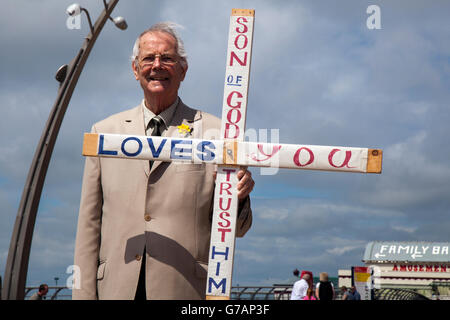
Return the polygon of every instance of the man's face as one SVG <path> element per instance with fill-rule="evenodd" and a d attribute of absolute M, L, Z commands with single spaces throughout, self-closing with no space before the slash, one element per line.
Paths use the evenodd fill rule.
<path fill-rule="evenodd" d="M 171 35 L 164 32 L 150 32 L 142 36 L 140 40 L 140 45 L 139 54 L 136 61 L 133 62 L 132 67 L 136 78 L 140 83 L 143 89 L 146 100 L 158 101 L 163 106 L 167 107 L 174 102 L 178 94 L 178 89 L 185 76 L 187 69 L 187 65 L 183 67 L 180 58 L 177 53 L 176 41 Z"/>

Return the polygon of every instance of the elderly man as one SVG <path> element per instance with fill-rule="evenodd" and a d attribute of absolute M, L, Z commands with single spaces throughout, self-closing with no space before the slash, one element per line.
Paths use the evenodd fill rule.
<path fill-rule="evenodd" d="M 215 166 L 208 164 L 197 164 L 171 163 L 156 161 L 98 158 L 86 158 L 81 198 L 74 260 L 79 269 L 79 287 L 73 288 L 73 299 L 203 299 L 205 295 L 215 177 Z M 138 38 L 133 49 L 132 68 L 135 77 L 143 89 L 144 98 L 138 107 L 110 116 L 92 126 L 92 132 L 140 135 L 185 136 L 193 138 L 219 138 L 220 119 L 185 105 L 178 96 L 178 90 L 187 73 L 188 65 L 183 44 L 170 23 L 160 23 L 143 32 Z M 241 169 L 238 174 L 239 181 L 238 186 L 239 210 L 236 229 L 237 236 L 243 236 L 251 226 L 252 218 L 249 195 L 254 186 L 254 182 L 249 171 Z"/>

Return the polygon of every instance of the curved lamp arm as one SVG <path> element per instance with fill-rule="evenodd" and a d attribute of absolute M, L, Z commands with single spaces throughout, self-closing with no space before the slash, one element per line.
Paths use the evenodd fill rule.
<path fill-rule="evenodd" d="M 105 8 L 93 26 L 88 15 L 91 32 L 85 40 L 76 57 L 67 65 L 62 66 L 57 72 L 56 77 L 60 84 L 56 100 L 52 109 L 33 158 L 25 185 L 17 214 L 7 259 L 2 295 L 2 299 L 13 300 L 23 300 L 25 296 L 25 287 L 33 232 L 42 190 L 50 160 L 59 130 L 66 110 L 82 70 L 93 46 L 103 27 L 119 0 L 111 0 L 107 4 L 104 0 Z"/>

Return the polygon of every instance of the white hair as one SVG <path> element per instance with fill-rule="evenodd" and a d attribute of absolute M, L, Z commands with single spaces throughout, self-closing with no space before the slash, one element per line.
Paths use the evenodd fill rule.
<path fill-rule="evenodd" d="M 139 54 L 140 39 L 144 35 L 148 33 L 155 32 L 164 32 L 169 34 L 176 40 L 177 46 L 177 53 L 181 58 L 181 63 L 183 66 L 187 66 L 187 55 L 185 50 L 183 41 L 179 35 L 176 30 L 177 28 L 181 29 L 185 28 L 180 25 L 173 22 L 161 22 L 155 24 L 148 29 L 141 33 L 138 38 L 137 38 L 133 47 L 132 55 L 131 57 L 131 61 L 136 61 Z"/>

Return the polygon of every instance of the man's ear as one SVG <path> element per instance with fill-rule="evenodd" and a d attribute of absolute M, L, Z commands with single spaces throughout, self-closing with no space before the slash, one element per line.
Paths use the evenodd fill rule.
<path fill-rule="evenodd" d="M 182 71 L 181 80 L 182 81 L 183 81 L 187 72 L 188 68 L 188 64 L 186 62 L 185 64 L 181 64 Z"/>
<path fill-rule="evenodd" d="M 132 69 L 135 76 L 135 79 L 138 80 L 139 80 L 138 66 L 136 66 L 136 60 L 133 60 L 132 63 Z"/>

